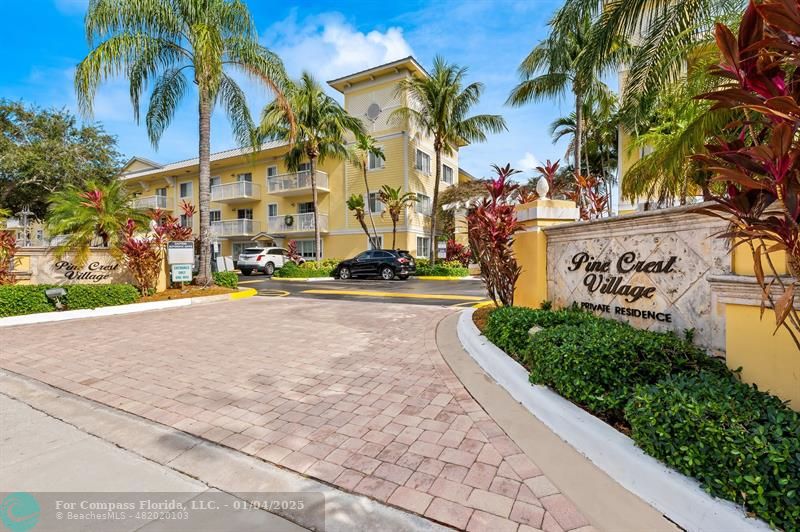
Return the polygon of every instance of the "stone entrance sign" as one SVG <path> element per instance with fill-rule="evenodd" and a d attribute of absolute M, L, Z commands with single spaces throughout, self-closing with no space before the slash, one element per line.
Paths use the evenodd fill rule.
<path fill-rule="evenodd" d="M 564 224 L 546 228 L 547 243 L 547 293 L 554 305 L 559 308 L 575 304 L 605 317 L 626 321 L 639 328 L 655 330 L 671 330 L 681 335 L 687 330 L 693 330 L 695 342 L 717 353 L 724 353 L 725 343 L 723 309 L 714 304 L 708 276 L 731 273 L 731 262 L 726 240 L 714 237 L 726 228 L 725 222 L 706 216 L 691 213 L 690 208 L 682 207 L 594 221 Z"/>
<path fill-rule="evenodd" d="M 33 284 L 52 284 L 56 285 L 73 284 L 97 284 L 126 283 L 132 280 L 122 264 L 105 249 L 93 248 L 86 263 L 81 266 L 77 265 L 69 254 L 59 258 L 55 257 L 51 248 L 22 248 L 16 256 L 19 264 L 15 269 L 21 281 Z"/>

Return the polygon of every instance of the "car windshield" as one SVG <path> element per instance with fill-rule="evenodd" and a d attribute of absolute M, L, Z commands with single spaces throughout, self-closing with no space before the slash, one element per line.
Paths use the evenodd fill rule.
<path fill-rule="evenodd" d="M 247 248 L 242 251 L 242 254 L 256 254 L 263 253 L 263 248 Z"/>

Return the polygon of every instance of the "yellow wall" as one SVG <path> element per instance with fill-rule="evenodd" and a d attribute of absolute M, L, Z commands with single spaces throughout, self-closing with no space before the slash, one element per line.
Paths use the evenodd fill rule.
<path fill-rule="evenodd" d="M 780 328 L 774 336 L 775 324 L 774 316 L 771 311 L 766 311 L 762 320 L 759 307 L 733 304 L 726 304 L 726 343 L 727 347 L 726 364 L 732 369 L 743 367 L 742 375 L 744 382 L 756 383 L 761 390 L 769 392 L 791 402 L 789 406 L 800 412 L 800 353 L 786 330 Z"/>

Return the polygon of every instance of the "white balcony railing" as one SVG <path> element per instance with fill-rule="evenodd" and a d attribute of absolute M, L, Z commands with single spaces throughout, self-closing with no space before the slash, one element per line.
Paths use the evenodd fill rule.
<path fill-rule="evenodd" d="M 134 198 L 134 208 L 142 210 L 154 209 L 160 209 L 162 210 L 167 209 L 168 200 L 166 196 L 156 195 L 154 196 L 140 197 Z"/>
<path fill-rule="evenodd" d="M 221 238 L 239 236 L 248 236 L 257 234 L 260 230 L 260 222 L 247 219 L 236 219 L 232 220 L 227 220 L 212 222 L 210 226 L 212 237 Z"/>
<path fill-rule="evenodd" d="M 276 234 L 307 232 L 314 232 L 314 222 L 313 213 L 305 213 L 301 214 L 293 214 L 274 216 L 268 218 L 268 232 Z M 328 214 L 319 213 L 318 218 L 319 227 L 321 232 L 328 232 Z"/>
<path fill-rule="evenodd" d="M 260 199 L 260 185 L 247 181 L 239 181 L 239 182 L 217 185 L 211 187 L 211 201 L 220 202 L 235 200 Z"/>
<path fill-rule="evenodd" d="M 272 194 L 306 190 L 311 190 L 311 175 L 310 171 L 297 172 L 278 175 L 268 177 L 267 181 L 268 185 L 268 192 Z M 329 190 L 329 182 L 327 173 L 319 171 L 315 171 L 316 177 L 316 182 L 318 189 Z"/>

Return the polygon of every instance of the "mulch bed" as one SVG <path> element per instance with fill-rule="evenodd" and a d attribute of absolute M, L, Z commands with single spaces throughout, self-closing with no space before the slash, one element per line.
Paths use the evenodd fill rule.
<path fill-rule="evenodd" d="M 236 290 L 217 286 L 205 287 L 195 286 L 189 285 L 182 289 L 178 288 L 171 288 L 162 292 L 140 298 L 138 302 L 146 302 L 163 301 L 187 298 L 208 296 L 226 294 L 236 292 Z"/>

